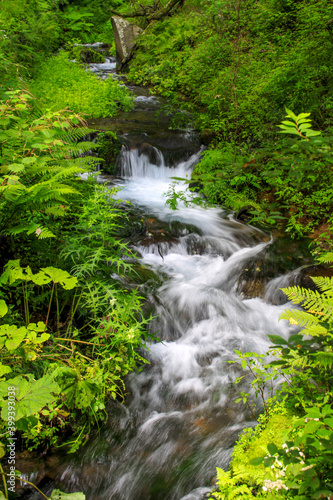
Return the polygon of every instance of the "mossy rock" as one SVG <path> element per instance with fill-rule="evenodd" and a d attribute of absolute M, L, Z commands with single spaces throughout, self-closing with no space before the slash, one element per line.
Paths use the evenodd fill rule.
<path fill-rule="evenodd" d="M 94 63 L 103 63 L 105 62 L 105 58 L 103 55 L 96 51 L 90 48 L 84 47 L 85 48 L 81 48 L 80 55 L 80 60 L 85 63 L 89 64 Z"/>
<path fill-rule="evenodd" d="M 233 475 L 248 473 L 250 479 L 249 484 L 255 485 L 262 484 L 265 479 L 275 479 L 273 472 L 268 468 L 263 465 L 255 466 L 249 463 L 252 459 L 264 456 L 268 454 L 267 447 L 268 443 L 274 443 L 279 449 L 285 441 L 288 433 L 291 427 L 291 417 L 285 414 L 273 414 L 262 431 L 257 431 L 251 428 L 245 429 L 234 449 L 232 457 L 231 468 Z"/>
<path fill-rule="evenodd" d="M 79 45 L 79 46 L 70 47 L 69 50 L 70 57 L 76 60 L 77 61 L 82 62 L 86 64 L 97 63 L 104 63 L 105 61 L 105 56 L 91 48 L 87 47 L 84 47 Z"/>
<path fill-rule="evenodd" d="M 101 169 L 102 171 L 111 175 L 116 175 L 117 165 L 116 167 L 118 157 L 122 146 L 122 143 L 114 132 L 109 131 L 100 133 L 97 137 L 98 151 L 99 156 L 103 161 L 101 165 Z"/>

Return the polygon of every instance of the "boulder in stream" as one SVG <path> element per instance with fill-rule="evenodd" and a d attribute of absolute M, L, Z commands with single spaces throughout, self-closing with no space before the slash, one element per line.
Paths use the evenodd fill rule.
<path fill-rule="evenodd" d="M 119 16 L 113 16 L 111 19 L 116 49 L 116 55 L 117 63 L 122 67 L 129 59 L 135 42 L 134 41 L 135 39 L 143 30 L 139 27 L 131 23 Z"/>

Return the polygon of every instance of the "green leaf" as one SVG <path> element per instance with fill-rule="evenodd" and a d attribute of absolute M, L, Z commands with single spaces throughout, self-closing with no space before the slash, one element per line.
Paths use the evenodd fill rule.
<path fill-rule="evenodd" d="M 276 344 L 281 345 L 287 345 L 288 343 L 288 341 L 287 341 L 281 337 L 277 335 L 268 335 L 268 338 L 273 342 Z"/>
<path fill-rule="evenodd" d="M 326 418 L 323 420 L 324 424 L 328 425 L 329 426 L 333 429 L 333 417 L 328 417 L 330 418 Z"/>
<path fill-rule="evenodd" d="M 278 447 L 273 443 L 269 443 L 267 446 L 268 451 L 270 454 L 271 455 L 275 455 L 278 451 Z"/>
<path fill-rule="evenodd" d="M 15 385 L 18 389 L 17 393 L 16 414 L 16 420 L 36 414 L 45 406 L 52 403 L 56 398 L 56 394 L 58 394 L 60 390 L 58 384 L 54 382 L 51 375 L 46 375 L 36 381 L 32 382 L 28 381 L 22 377 L 16 377 L 16 379 L 6 382 L 8 389 L 8 385 Z M 8 420 L 8 409 L 6 405 L 2 410 L 1 415 L 4 420 Z"/>
<path fill-rule="evenodd" d="M 308 434 L 314 434 L 317 430 L 319 428 L 323 425 L 323 423 L 312 420 L 308 422 L 307 422 L 303 430 L 303 435 Z"/>
<path fill-rule="evenodd" d="M 275 457 L 266 457 L 268 458 L 264 458 L 264 466 L 267 467 L 271 467 L 275 462 Z"/>
<path fill-rule="evenodd" d="M 0 300 L 0 317 L 1 317 L 5 316 L 8 310 L 8 307 L 4 300 Z"/>
<path fill-rule="evenodd" d="M 312 114 L 310 113 L 300 113 L 297 118 L 298 122 L 300 122 L 300 120 L 306 118 Z"/>
<path fill-rule="evenodd" d="M 42 285 L 50 283 L 52 281 L 50 277 L 45 274 L 45 272 L 40 271 L 34 275 L 32 275 L 32 278 L 31 278 L 34 283 L 38 285 Z"/>
<path fill-rule="evenodd" d="M 7 348 L 9 351 L 13 351 L 18 348 L 27 335 L 27 329 L 24 327 L 17 328 L 15 325 L 4 325 L 2 326 L 7 327 L 7 331 L 6 332 L 8 336 L 8 340 L 6 340 L 5 344 Z M 2 328 L 1 326 L 0 329 Z"/>
<path fill-rule="evenodd" d="M 4 376 L 6 374 L 11 372 L 13 370 L 9 367 L 11 366 L 3 365 L 1 362 L 0 364 L 0 377 Z"/>
<path fill-rule="evenodd" d="M 302 131 L 302 132 L 307 130 L 311 128 L 311 123 L 303 123 L 305 124 L 301 124 L 299 127 L 299 130 Z"/>
<path fill-rule="evenodd" d="M 319 131 L 308 130 L 306 133 L 307 137 L 312 137 L 316 136 L 321 135 L 321 132 Z"/>
<path fill-rule="evenodd" d="M 281 133 L 290 133 L 296 135 L 300 136 L 298 135 L 300 135 L 298 131 L 295 129 L 291 129 L 291 128 L 287 130 L 282 130 L 278 132 Z"/>
<path fill-rule="evenodd" d="M 311 123 L 312 120 L 310 119 L 302 119 L 298 120 L 298 125 L 300 125 L 304 123 Z"/>
<path fill-rule="evenodd" d="M 281 123 L 285 125 L 288 125 L 290 128 L 290 126 L 295 128 L 296 126 L 297 125 L 293 122 L 287 121 L 282 121 Z"/>
<path fill-rule="evenodd" d="M 52 499 L 50 500 L 85 500 L 85 496 L 82 492 L 70 493 L 65 493 L 59 490 L 54 489 L 52 493 L 50 498 Z"/>
<path fill-rule="evenodd" d="M 77 278 L 72 276 L 66 271 L 52 267 L 48 267 L 46 268 L 42 268 L 42 271 L 48 275 L 54 283 L 60 283 L 63 287 L 64 289 L 69 290 L 73 289 L 77 284 Z"/>
<path fill-rule="evenodd" d="M 261 465 L 264 461 L 264 457 L 259 457 L 252 459 L 249 463 L 252 465 L 256 466 Z"/>
<path fill-rule="evenodd" d="M 285 108 L 285 109 L 287 113 L 287 117 L 290 117 L 291 118 L 296 122 L 298 118 L 292 111 L 287 108 Z"/>
<path fill-rule="evenodd" d="M 292 124 L 292 126 L 282 125 L 281 124 L 277 126 L 279 127 L 279 128 L 290 131 L 291 130 L 297 130 L 295 124 Z M 292 123 L 290 122 L 283 122 L 286 123 Z"/>

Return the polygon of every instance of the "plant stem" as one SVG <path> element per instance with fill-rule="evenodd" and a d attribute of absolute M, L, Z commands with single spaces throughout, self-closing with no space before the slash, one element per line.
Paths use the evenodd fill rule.
<path fill-rule="evenodd" d="M 57 286 L 55 283 L 55 290 L 56 308 L 56 313 L 57 315 L 56 320 L 56 324 L 57 332 L 59 332 L 60 315 L 59 312 L 59 306 L 58 293 Z"/>
<path fill-rule="evenodd" d="M 96 343 L 83 341 L 71 339 L 68 339 L 55 337 L 54 340 L 66 341 L 71 342 L 81 343 L 89 345 L 94 345 L 95 347 Z M 108 345 L 104 344 L 98 344 L 96 345 L 100 346 L 108 347 Z"/>
<path fill-rule="evenodd" d="M 51 304 L 53 296 L 54 289 L 55 285 L 54 281 L 53 283 L 51 293 L 48 309 L 47 313 L 47 317 L 46 318 L 44 332 L 45 332 L 47 327 L 49 316 Z"/>
<path fill-rule="evenodd" d="M 15 480 L 19 480 L 30 485 L 38 491 L 42 496 L 48 500 L 52 500 L 44 494 L 37 486 L 30 482 L 24 479 L 20 476 L 15 476 Z M 4 479 L 4 476 L 10 476 L 10 475 L 3 472 L 1 465 L 0 464 L 1 471 L 0 473 L 3 477 Z M 8 494 L 7 487 L 6 485 L 7 497 L 8 499 Z"/>
<path fill-rule="evenodd" d="M 2 465 L 0 463 L 0 469 L 2 476 L 4 488 L 4 493 L 6 498 L 8 499 L 8 493 L 7 484 L 5 479 L 5 475 L 3 471 Z"/>

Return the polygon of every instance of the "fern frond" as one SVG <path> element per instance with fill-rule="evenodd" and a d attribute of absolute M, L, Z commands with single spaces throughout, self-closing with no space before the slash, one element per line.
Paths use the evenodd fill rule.
<path fill-rule="evenodd" d="M 318 260 L 320 263 L 333 264 L 333 252 L 328 252 L 318 258 Z"/>
<path fill-rule="evenodd" d="M 52 177 L 52 182 L 57 181 L 68 178 L 68 177 L 72 177 L 78 174 L 80 174 L 82 173 L 82 169 L 81 167 L 73 166 L 66 169 L 62 170 L 56 174 Z"/>
<path fill-rule="evenodd" d="M 55 235 L 49 229 L 45 227 L 40 227 L 41 231 L 38 236 L 38 239 L 43 239 L 55 237 Z"/>
<path fill-rule="evenodd" d="M 319 321 L 321 320 L 312 314 L 305 311 L 299 310 L 293 310 L 286 309 L 288 310 L 283 311 L 280 316 L 279 319 L 284 319 L 288 321 L 293 324 L 296 324 L 300 326 L 305 326 L 309 327 L 313 326 L 318 325 Z"/>
<path fill-rule="evenodd" d="M 328 330 L 323 326 L 321 324 L 317 324 L 315 325 L 309 325 L 304 329 L 302 331 L 303 334 L 308 335 L 313 337 L 322 335 L 326 335 L 328 334 Z"/>
<path fill-rule="evenodd" d="M 316 359 L 317 361 L 314 365 L 319 367 L 321 366 L 325 368 L 326 369 L 332 369 L 333 365 L 333 352 L 317 352 L 312 355 L 317 358 Z"/>
<path fill-rule="evenodd" d="M 289 300 L 296 304 L 300 304 L 304 307 L 313 307 L 317 302 L 318 298 L 320 298 L 320 295 L 318 291 L 314 291 L 309 289 L 302 288 L 298 286 L 294 286 L 286 288 L 280 288 L 287 296 Z"/>
<path fill-rule="evenodd" d="M 311 278 L 317 287 L 325 294 L 333 297 L 333 277 L 313 277 Z"/>

